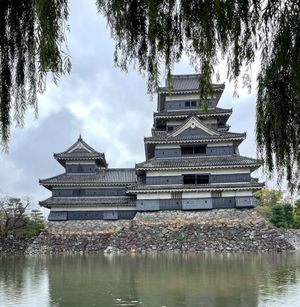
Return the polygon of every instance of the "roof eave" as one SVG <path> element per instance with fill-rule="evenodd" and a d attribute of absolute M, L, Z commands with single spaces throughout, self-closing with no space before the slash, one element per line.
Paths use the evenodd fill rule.
<path fill-rule="evenodd" d="M 247 164 L 227 165 L 216 165 L 196 166 L 187 166 L 177 167 L 179 166 L 173 167 L 139 167 L 139 165 L 137 165 L 136 170 L 139 171 L 158 170 L 177 170 L 204 169 L 210 169 L 210 168 L 214 169 L 239 168 L 243 168 L 247 167 L 256 169 L 260 167 L 256 163 L 254 164 Z"/>
<path fill-rule="evenodd" d="M 245 140 L 246 137 L 244 136 L 240 136 L 242 137 L 235 137 L 210 139 L 209 138 L 205 139 L 189 139 L 177 140 L 167 139 L 155 140 L 151 141 L 152 137 L 146 138 L 144 139 L 145 143 L 152 144 L 156 144 L 175 143 L 198 143 L 217 142 L 232 141 L 236 141 L 240 140 L 241 141 Z"/>
<path fill-rule="evenodd" d="M 158 193 L 169 192 L 173 190 L 186 191 L 198 191 L 202 192 L 211 191 L 219 191 L 240 190 L 249 190 L 253 191 L 262 189 L 264 187 L 264 183 L 258 183 L 257 185 L 247 186 L 236 186 L 232 185 L 231 187 L 225 187 L 221 185 L 220 186 L 220 187 L 213 186 L 213 187 L 208 185 L 207 187 L 185 187 L 181 185 L 177 187 L 161 189 L 157 188 L 149 189 L 137 188 L 135 189 L 133 188 L 128 191 L 129 194 L 133 194 L 144 193 L 149 194 L 154 193 Z"/>

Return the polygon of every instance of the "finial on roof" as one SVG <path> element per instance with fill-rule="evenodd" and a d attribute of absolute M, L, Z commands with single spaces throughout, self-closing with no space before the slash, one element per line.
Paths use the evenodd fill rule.
<path fill-rule="evenodd" d="M 78 141 L 82 141 L 82 137 L 80 132 L 79 136 Z"/>

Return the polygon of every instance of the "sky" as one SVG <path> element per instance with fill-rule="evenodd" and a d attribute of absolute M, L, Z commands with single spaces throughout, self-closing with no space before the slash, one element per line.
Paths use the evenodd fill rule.
<path fill-rule="evenodd" d="M 131 67 L 127 74 L 114 67 L 113 61 L 114 42 L 110 35 L 104 19 L 97 11 L 94 1 L 74 0 L 70 2 L 70 10 L 68 42 L 69 53 L 72 61 L 72 70 L 70 74 L 62 77 L 58 85 L 48 82 L 46 92 L 39 96 L 39 114 L 38 119 L 34 119 L 33 110 L 27 112 L 24 129 L 12 127 L 8 153 L 0 153 L 0 194 L 9 196 L 28 197 L 35 203 L 50 196 L 50 192 L 39 185 L 38 180 L 57 175 L 64 171 L 62 167 L 53 157 L 53 153 L 62 152 L 73 144 L 77 139 L 80 133 L 85 141 L 98 151 L 104 152 L 110 167 L 134 167 L 136 163 L 144 161 L 144 147 L 143 140 L 145 136 L 150 136 L 153 119 L 153 113 L 156 109 L 156 95 L 152 99 L 147 93 L 147 80 Z M 231 127 L 230 131 L 239 132 L 247 132 L 247 138 L 240 146 L 241 155 L 252 157 L 256 157 L 255 130 L 255 89 L 250 93 L 246 89 L 238 88 L 239 98 L 233 98 L 233 85 L 225 79 L 222 70 L 220 82 L 225 82 L 226 86 L 218 106 L 225 108 L 233 108 L 233 113 L 228 123 Z M 184 57 L 181 62 L 174 67 L 173 74 L 181 74 L 196 73 Z M 256 175 L 264 182 L 265 178 L 260 172 Z"/>

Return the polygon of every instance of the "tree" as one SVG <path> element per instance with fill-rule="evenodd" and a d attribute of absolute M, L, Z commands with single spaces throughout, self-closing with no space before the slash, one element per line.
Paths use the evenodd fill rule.
<path fill-rule="evenodd" d="M 292 228 L 294 227 L 294 221 L 295 215 L 293 206 L 289 203 L 289 199 L 284 197 L 282 190 L 273 190 L 265 188 L 255 193 L 255 195 L 258 199 L 257 204 L 257 211 L 263 215 L 267 219 L 277 227 Z"/>
<path fill-rule="evenodd" d="M 281 204 L 277 204 L 272 207 L 272 215 L 271 220 L 270 220 L 272 224 L 279 228 L 286 228 L 285 214 L 284 210 L 284 206 Z"/>
<path fill-rule="evenodd" d="M 299 229 L 300 227 L 300 199 L 298 200 L 297 200 L 295 204 L 294 217 L 294 228 L 295 228 Z"/>
<path fill-rule="evenodd" d="M 264 206 L 271 207 L 278 203 L 283 201 L 283 193 L 281 190 L 277 190 L 273 189 L 264 188 L 259 191 L 255 193 L 255 197 L 256 196 L 258 200 L 257 205 L 260 206 Z"/>
<path fill-rule="evenodd" d="M 41 211 L 36 209 L 34 209 L 28 217 L 28 219 L 26 225 L 26 232 L 27 236 L 35 236 L 39 234 L 45 227 L 45 219 Z"/>
<path fill-rule="evenodd" d="M 246 85 L 251 88 L 249 70 L 254 61 L 259 58 L 261 69 L 258 76 L 257 115 L 256 126 L 258 152 L 270 173 L 276 168 L 281 178 L 284 174 L 293 189 L 297 185 L 300 162 L 300 38 L 300 11 L 299 2 L 295 0 L 252 0 L 206 1 L 192 0 L 188 1 L 176 0 L 131 0 L 127 1 L 111 0 L 97 0 L 98 9 L 105 16 L 112 35 L 116 42 L 115 62 L 120 68 L 126 70 L 129 63 L 135 63 L 140 72 L 148 75 L 148 88 L 151 93 L 157 89 L 160 73 L 165 73 L 170 84 L 172 66 L 186 54 L 199 74 L 200 88 L 200 98 L 206 101 L 212 90 L 211 79 L 218 72 L 214 69 L 221 59 L 226 58 L 229 78 L 236 82 L 240 76 Z M 52 72 L 57 77 L 70 69 L 68 58 L 63 50 L 65 25 L 68 14 L 67 0 L 5 0 L 1 2 L 0 25 L 0 72 L 1 76 L 0 95 L 1 140 L 6 144 L 9 136 L 9 113 L 11 102 L 15 107 L 15 118 L 17 123 L 21 123 L 26 108 L 32 105 L 36 108 L 35 102 L 38 80 L 44 81 L 47 72 Z M 34 34 L 37 34 L 37 39 L 33 41 Z M 11 98 L 14 93 L 16 98 Z"/>
<path fill-rule="evenodd" d="M 288 228 L 293 228 L 294 224 L 294 217 L 293 213 L 294 209 L 293 209 L 292 205 L 288 204 L 284 204 L 283 207 L 284 215 L 285 227 Z"/>
<path fill-rule="evenodd" d="M 18 125 L 22 126 L 25 112 L 28 107 L 32 107 L 37 113 L 37 93 L 45 91 L 46 79 L 47 74 L 52 73 L 55 83 L 61 75 L 70 71 L 70 63 L 69 58 L 65 51 L 65 41 L 66 23 L 68 15 L 68 0 L 1 0 L 0 3 L 0 141 L 5 149 L 9 138 L 9 130 L 11 123 L 10 113 L 14 110 L 13 119 Z"/>
<path fill-rule="evenodd" d="M 6 236 L 10 233 L 15 234 L 19 230 L 25 227 L 26 223 L 26 219 L 25 212 L 30 203 L 29 201 L 23 201 L 19 198 L 10 198 L 6 199 L 0 199 L 0 234 Z"/>

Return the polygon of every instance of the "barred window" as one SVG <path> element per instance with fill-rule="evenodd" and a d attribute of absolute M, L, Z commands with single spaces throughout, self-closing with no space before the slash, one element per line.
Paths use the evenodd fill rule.
<path fill-rule="evenodd" d="M 191 145 L 189 146 L 182 146 L 181 149 L 182 155 L 186 155 L 201 154 L 205 154 L 206 152 L 206 145 Z"/>
<path fill-rule="evenodd" d="M 182 199 L 182 192 L 171 192 L 171 199 Z"/>
<path fill-rule="evenodd" d="M 218 198 L 222 197 L 222 191 L 215 191 L 211 193 L 212 197 L 214 197 Z"/>
<path fill-rule="evenodd" d="M 193 174 L 186 174 L 188 175 L 183 175 L 183 180 L 184 184 L 208 184 L 209 182 L 209 175 Z"/>

